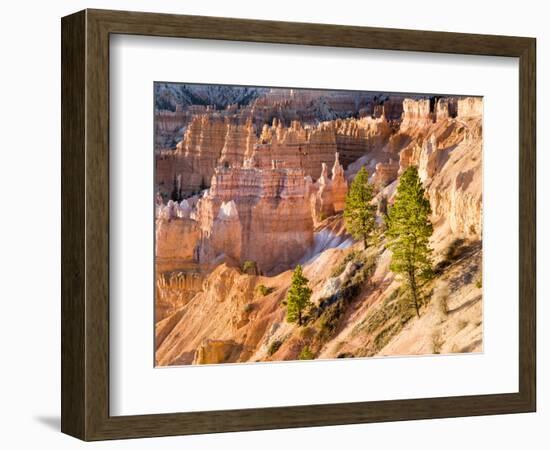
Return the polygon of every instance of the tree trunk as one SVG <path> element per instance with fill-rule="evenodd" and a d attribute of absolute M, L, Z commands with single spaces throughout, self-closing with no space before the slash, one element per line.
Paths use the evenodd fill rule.
<path fill-rule="evenodd" d="M 414 269 L 409 271 L 409 281 L 412 294 L 417 317 L 420 317 L 419 308 L 418 296 L 417 289 L 416 281 L 414 271 Z"/>
<path fill-rule="evenodd" d="M 298 325 L 301 326 L 302 324 L 302 316 L 300 308 L 298 311 Z"/>

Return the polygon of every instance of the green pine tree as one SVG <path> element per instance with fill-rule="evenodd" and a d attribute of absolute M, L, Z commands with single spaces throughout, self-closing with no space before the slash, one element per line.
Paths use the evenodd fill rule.
<path fill-rule="evenodd" d="M 346 228 L 355 239 L 363 241 L 365 250 L 368 246 L 369 237 L 373 234 L 376 224 L 376 205 L 371 204 L 373 197 L 373 187 L 368 180 L 368 173 L 363 166 L 356 175 L 346 196 L 344 215 Z"/>
<path fill-rule="evenodd" d="M 287 322 L 296 323 L 301 326 L 303 322 L 303 312 L 311 305 L 310 298 L 312 293 L 312 289 L 308 287 L 308 279 L 303 274 L 302 267 L 301 265 L 297 265 L 293 273 L 291 285 L 286 297 L 287 311 Z"/>
<path fill-rule="evenodd" d="M 429 239 L 434 229 L 430 221 L 431 209 L 423 187 L 416 167 L 412 166 L 405 170 L 400 179 L 394 204 L 390 209 L 386 221 L 387 227 L 386 236 L 388 240 L 388 247 L 393 253 L 390 268 L 393 272 L 402 275 L 410 292 L 417 316 L 420 317 L 420 290 L 424 282 L 432 277 L 432 264 L 431 257 L 432 251 L 429 245 Z"/>

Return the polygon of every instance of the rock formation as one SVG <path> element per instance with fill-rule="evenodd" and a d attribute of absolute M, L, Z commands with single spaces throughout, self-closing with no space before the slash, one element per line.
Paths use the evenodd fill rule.
<path fill-rule="evenodd" d="M 433 121 L 433 117 L 430 111 L 430 103 L 429 99 L 422 99 L 418 100 L 410 99 L 405 99 L 403 103 L 403 113 L 400 130 L 405 130 L 409 128 L 421 128 L 430 126 Z"/>
<path fill-rule="evenodd" d="M 302 169 L 272 168 L 268 169 L 248 168 L 217 168 L 211 182 L 211 187 L 205 196 L 200 200 L 197 208 L 203 236 L 200 256 L 201 260 L 213 260 L 222 255 L 229 256 L 241 263 L 245 261 L 254 261 L 262 272 L 271 272 L 278 267 L 287 267 L 302 256 L 311 245 L 313 238 L 313 224 L 309 204 L 309 184 Z"/>
<path fill-rule="evenodd" d="M 168 272 L 157 273 L 156 283 L 155 320 L 159 321 L 168 316 L 187 304 L 196 294 L 202 290 L 202 284 L 205 277 L 198 267 L 195 269 L 188 269 L 184 271 Z"/>
<path fill-rule="evenodd" d="M 230 362 L 234 362 L 238 356 L 242 346 L 230 340 L 220 340 L 206 339 L 198 348 L 194 357 L 193 364 L 214 364 Z"/>
<path fill-rule="evenodd" d="M 482 99 L 477 97 L 403 96 L 381 94 L 275 89 L 260 92 L 248 103 L 230 104 L 221 109 L 201 106 L 191 115 L 189 106 L 166 115 L 156 125 L 163 135 L 157 142 L 156 159 L 156 361 L 157 365 L 204 364 L 297 359 L 306 344 L 317 358 L 433 353 L 435 331 L 443 335 L 440 347 L 447 353 L 482 350 L 481 285 L 482 182 Z M 452 285 L 446 296 L 454 312 L 441 319 L 436 300 L 429 300 L 420 319 L 396 317 L 395 312 L 401 310 L 399 281 L 390 269 L 391 254 L 384 247 L 384 235 L 366 251 L 348 235 L 342 215 L 349 184 L 360 167 L 367 167 L 377 196 L 380 223 L 393 202 L 400 175 L 409 165 L 416 165 L 432 209 L 433 234 L 431 242 L 439 272 L 428 288 L 434 295 Z M 294 266 L 300 262 L 314 292 L 308 325 L 302 328 L 286 322 L 284 301 Z M 449 247 L 452 242 L 466 242 L 461 258 L 449 263 Z M 163 147 L 172 134 L 184 131 L 182 139 L 173 149 Z M 342 302 L 352 291 L 353 299 Z"/>
<path fill-rule="evenodd" d="M 196 260 L 196 246 L 200 236 L 200 230 L 197 222 L 189 218 L 179 217 L 168 219 L 161 217 L 156 220 L 156 254 L 158 258 L 176 260 L 190 262 Z"/>
<path fill-rule="evenodd" d="M 365 117 L 361 119 L 354 119 L 338 120 L 335 122 L 336 132 L 336 146 L 341 158 L 342 162 L 345 168 L 350 163 L 369 153 L 374 152 L 383 148 L 392 134 L 392 130 L 385 116 L 378 117 L 380 118 Z"/>
<path fill-rule="evenodd" d="M 313 219 L 315 224 L 317 224 L 326 218 L 339 212 L 343 211 L 348 187 L 347 182 L 344 176 L 344 170 L 339 160 L 339 154 L 336 152 L 331 178 L 328 177 L 327 165 L 323 163 L 321 175 L 312 189 L 311 202 Z"/>
<path fill-rule="evenodd" d="M 396 180 L 398 175 L 400 165 L 398 161 L 395 161 L 390 158 L 388 162 L 381 162 L 377 163 L 375 167 L 375 171 L 373 177 L 373 181 L 378 187 L 382 188 L 386 186 Z"/>
<path fill-rule="evenodd" d="M 228 125 L 224 143 L 218 163 L 226 167 L 238 167 L 242 166 L 244 159 L 249 157 L 252 153 L 256 138 L 255 129 L 251 121 L 248 121 L 246 125 L 244 126 L 233 124 Z"/>
<path fill-rule="evenodd" d="M 461 119 L 478 119 L 482 117 L 483 111 L 483 102 L 481 97 L 466 97 L 458 100 L 458 110 L 457 117 Z"/>

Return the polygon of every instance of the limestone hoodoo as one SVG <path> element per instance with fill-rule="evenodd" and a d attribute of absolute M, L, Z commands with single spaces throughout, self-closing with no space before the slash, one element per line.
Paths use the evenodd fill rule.
<path fill-rule="evenodd" d="M 241 264 L 245 261 L 254 261 L 260 270 L 267 273 L 285 268 L 300 258 L 310 248 L 313 238 L 313 225 L 309 205 L 309 184 L 302 169 L 272 168 L 268 169 L 248 168 L 216 168 L 211 187 L 199 202 L 197 215 L 202 232 L 201 251 L 201 260 L 211 261 L 223 255 L 232 257 Z"/>
<path fill-rule="evenodd" d="M 348 187 L 344 174 L 344 170 L 339 161 L 339 154 L 335 152 L 335 159 L 332 168 L 332 175 L 329 179 L 327 165 L 323 163 L 321 175 L 315 184 L 313 185 L 311 197 L 312 214 L 314 219 L 314 223 L 317 224 L 327 218 L 339 212 L 343 211 Z"/>

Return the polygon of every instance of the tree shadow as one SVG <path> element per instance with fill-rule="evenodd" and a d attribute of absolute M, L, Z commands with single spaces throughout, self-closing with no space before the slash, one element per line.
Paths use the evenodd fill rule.
<path fill-rule="evenodd" d="M 482 295 L 479 295 L 474 298 L 468 301 L 453 309 L 448 311 L 448 314 L 453 314 L 457 312 L 467 308 L 478 302 L 482 299 Z"/>
<path fill-rule="evenodd" d="M 480 339 L 474 341 L 468 345 L 460 349 L 459 353 L 470 353 L 474 351 L 474 350 L 477 346 L 482 344 L 482 340 Z"/>

